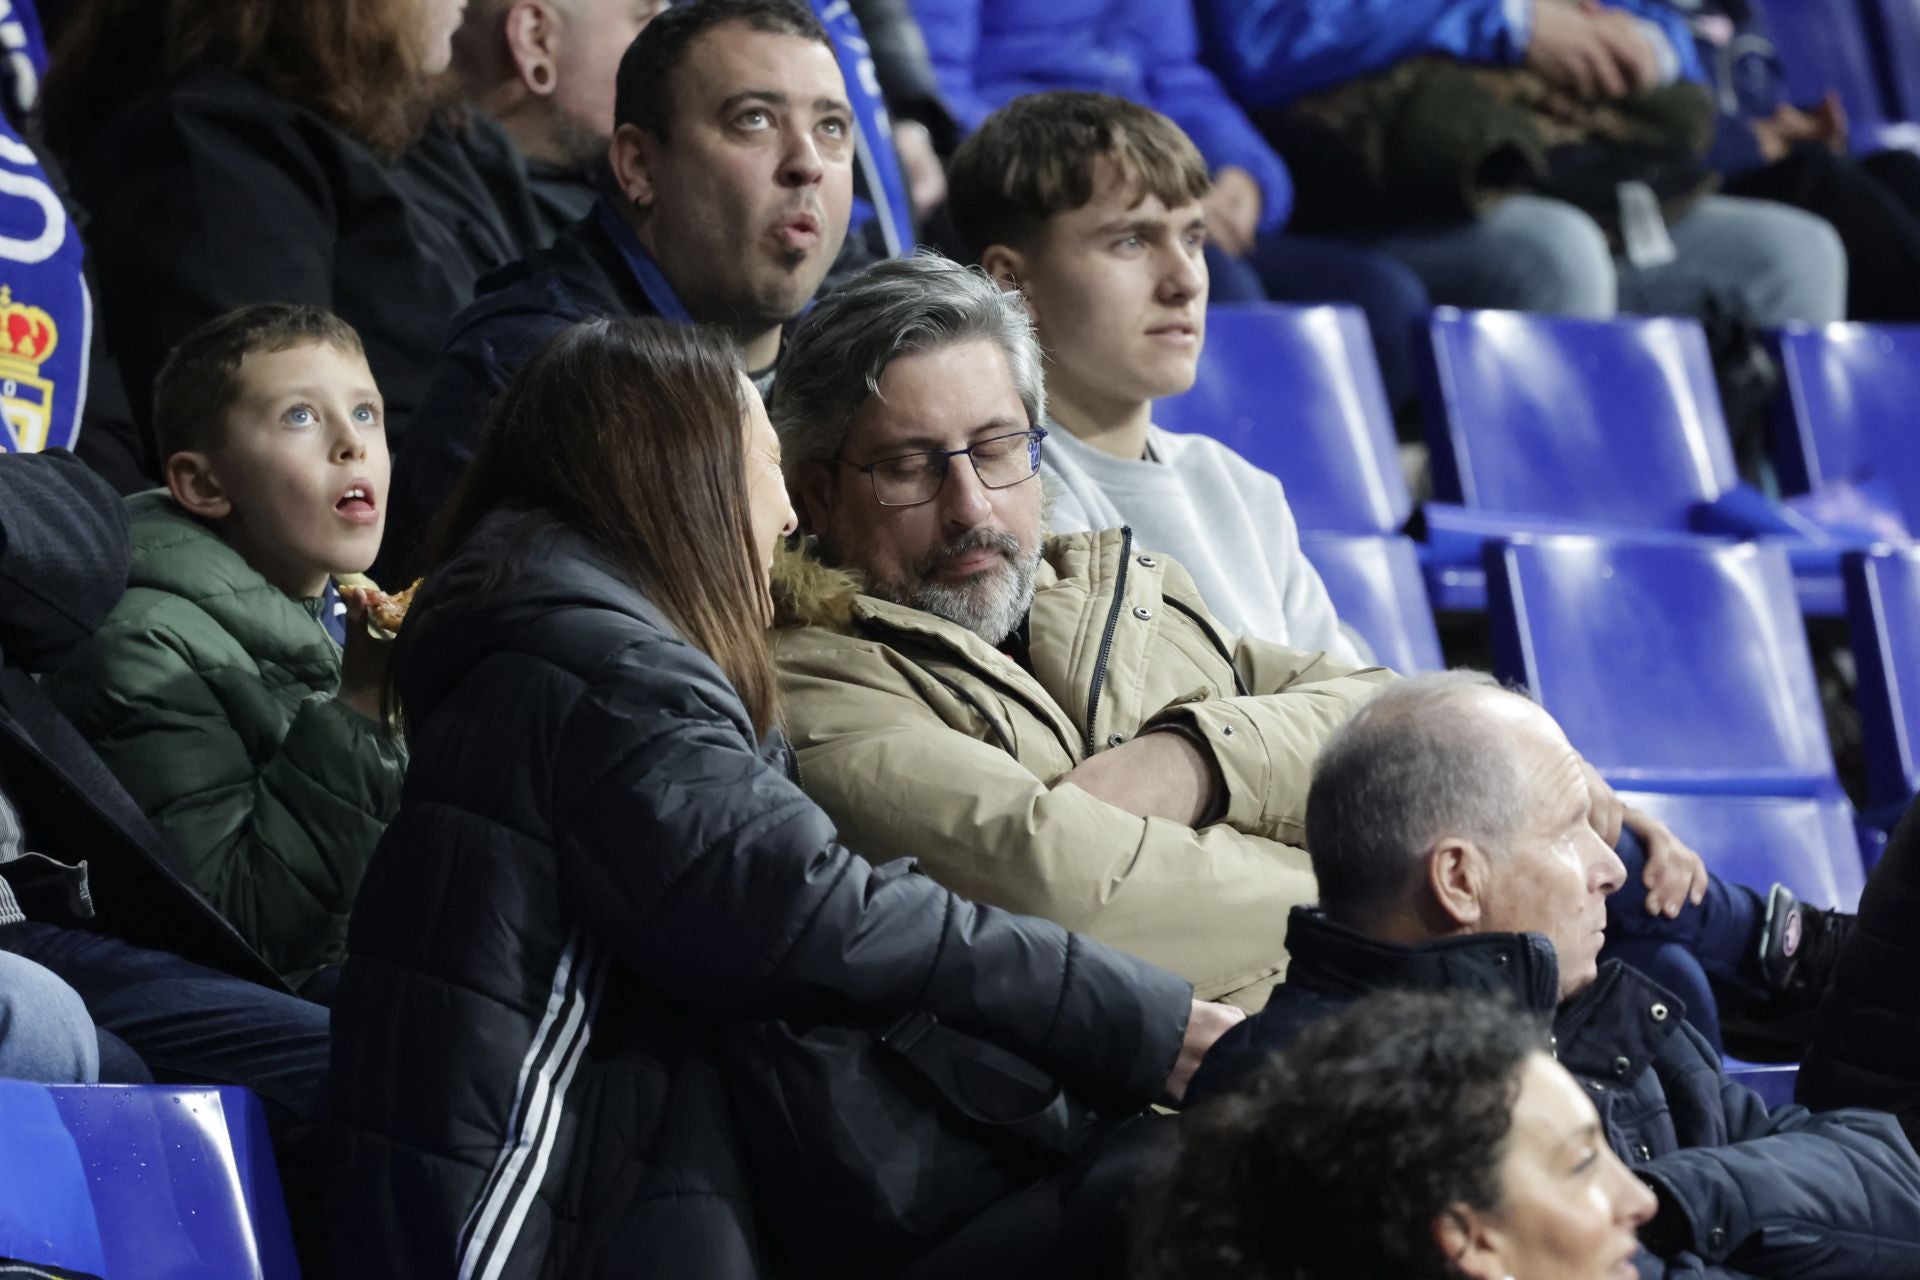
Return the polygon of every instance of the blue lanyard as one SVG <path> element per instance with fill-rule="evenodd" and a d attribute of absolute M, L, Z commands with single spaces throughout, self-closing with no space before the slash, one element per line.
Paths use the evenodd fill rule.
<path fill-rule="evenodd" d="M 646 250 L 622 215 L 602 195 L 597 202 L 596 213 L 602 228 L 609 236 L 627 264 L 634 278 L 656 313 L 663 319 L 678 323 L 693 323 L 693 319 L 682 303 L 657 263 Z"/>

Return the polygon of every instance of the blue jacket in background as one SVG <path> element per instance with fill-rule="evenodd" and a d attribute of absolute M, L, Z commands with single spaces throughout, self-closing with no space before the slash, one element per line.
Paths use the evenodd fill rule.
<path fill-rule="evenodd" d="M 1298 98 L 1423 55 L 1441 55 L 1472 63 L 1510 65 L 1521 62 L 1531 38 L 1533 4 L 1553 0 L 1196 0 L 1209 61 L 1243 105 L 1250 108 L 1280 107 Z M 1702 79 L 1688 24 L 1659 0 L 1613 0 L 1613 6 L 1653 22 L 1666 33 L 1683 79 Z"/>
<path fill-rule="evenodd" d="M 973 130 L 996 109 L 1022 94 L 1063 89 L 1103 92 L 1145 104 L 1169 117 L 1191 137 L 1213 171 L 1236 165 L 1251 173 L 1263 192 L 1261 231 L 1274 231 L 1285 223 L 1293 203 L 1292 183 L 1284 164 L 1198 56 L 1198 41 L 1190 0 L 912 0 L 943 91 L 963 130 Z"/>
<path fill-rule="evenodd" d="M 1769 118 L 1788 99 L 1785 70 L 1758 6 L 1742 0 L 1696 0 L 1684 8 L 1693 11 L 1689 23 L 1695 30 L 1695 49 L 1708 83 L 1713 90 L 1717 114 L 1715 138 L 1706 160 L 1709 167 L 1726 176 L 1735 176 L 1767 165 L 1750 121 Z"/>
<path fill-rule="evenodd" d="M 1262 1011 L 1232 1029 L 1210 1050 L 1187 1093 L 1190 1106 L 1232 1089 L 1306 1027 L 1371 992 L 1385 989 L 1466 990 L 1506 995 L 1551 1023 L 1557 1060 L 1588 1090 L 1613 1151 L 1680 1212 L 1683 1223 L 1664 1258 L 1643 1251 L 1639 1263 L 1642 1280 L 1726 1279 L 1750 1274 L 1812 1280 L 1907 1280 L 1920 1273 L 1920 1160 L 1892 1115 L 1860 1109 L 1817 1114 L 1795 1104 L 1769 1109 L 1757 1094 L 1725 1076 L 1719 1057 L 1685 1019 L 1680 1002 L 1637 971 L 1608 961 L 1591 987 L 1556 1007 L 1560 983 L 1552 944 L 1537 934 L 1473 934 L 1410 947 L 1380 942 L 1338 925 L 1314 908 L 1295 907 L 1288 925 L 1289 971 Z"/>

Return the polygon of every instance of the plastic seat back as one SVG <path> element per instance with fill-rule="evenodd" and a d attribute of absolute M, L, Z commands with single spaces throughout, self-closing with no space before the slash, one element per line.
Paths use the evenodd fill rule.
<path fill-rule="evenodd" d="M 1281 480 L 1300 528 L 1350 533 L 1399 533 L 1411 512 L 1412 501 L 1399 461 L 1391 414 L 1363 313 L 1351 306 L 1257 306 L 1215 306 L 1207 312 L 1207 339 L 1193 390 L 1155 405 L 1155 422 L 1166 429 L 1210 436 Z"/>
<path fill-rule="evenodd" d="M 1858 695 L 1867 766 L 1868 805 L 1876 809 L 1899 805 L 1920 790 L 1920 550 L 1888 550 L 1850 555 L 1844 565 L 1850 631 L 1858 672 Z"/>
<path fill-rule="evenodd" d="M 0 1080 L 0 1257 L 116 1280 L 299 1280 L 288 1220 L 259 1101 L 244 1089 L 225 1087 L 50 1086 Z"/>
<path fill-rule="evenodd" d="M 1488 611 L 1499 675 L 1524 683 L 1561 725 L 1574 745 L 1617 787 L 1647 790 L 1815 796 L 1832 793 L 1835 770 L 1788 558 L 1777 546 L 1675 537 L 1619 540 L 1570 535 L 1514 539 L 1488 548 Z"/>
<path fill-rule="evenodd" d="M 1320 574 L 1340 619 L 1367 640 L 1377 662 L 1401 673 L 1442 669 L 1444 662 L 1415 544 L 1403 536 L 1355 535 L 1304 533 L 1301 540 L 1306 556 Z"/>
<path fill-rule="evenodd" d="M 1809 496 L 1791 501 L 1812 514 L 1879 528 L 1883 534 L 1920 533 L 1920 434 L 1914 430 L 1914 407 L 1920 404 L 1920 326 L 1835 325 L 1779 333 L 1773 340 L 1782 374 L 1783 392 L 1777 406 L 1774 459 L 1784 492 Z"/>
<path fill-rule="evenodd" d="M 1851 807 L 1843 796 L 1803 797 L 1677 794 L 1621 791 L 1622 801 L 1657 816 L 1701 855 L 1708 868 L 1724 880 L 1754 888 L 1764 894 L 1773 883 L 1783 883 L 1801 899 L 1818 906 L 1854 910 L 1866 878 Z"/>
<path fill-rule="evenodd" d="M 1886 105 L 1890 116 L 1905 121 L 1920 120 L 1920 0 L 1862 0 L 1870 41 L 1883 55 L 1878 61 L 1885 78 Z"/>
<path fill-rule="evenodd" d="M 1716 499 L 1737 481 L 1705 337 L 1692 319 L 1651 318 L 1587 321 L 1520 313 L 1442 308 L 1431 317 L 1425 397 L 1437 498 L 1492 512 L 1539 514 L 1611 527 L 1686 530 L 1694 505 Z"/>

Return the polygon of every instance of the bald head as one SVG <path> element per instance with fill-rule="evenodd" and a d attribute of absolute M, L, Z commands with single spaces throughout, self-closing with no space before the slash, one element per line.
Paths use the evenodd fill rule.
<path fill-rule="evenodd" d="M 1606 898 L 1624 882 L 1624 867 L 1589 823 L 1588 767 L 1557 724 L 1538 706 L 1477 673 L 1458 672 L 1412 677 L 1381 692 L 1332 739 L 1318 761 L 1308 804 L 1308 842 L 1325 909 L 1337 920 L 1381 940 L 1416 943 L 1461 933 L 1526 933 L 1542 935 L 1554 946 L 1563 1000 L 1594 980 L 1606 922 Z"/>
<path fill-rule="evenodd" d="M 1525 697 L 1507 691 L 1486 674 L 1462 671 L 1416 675 L 1385 688 L 1334 736 L 1318 757 L 1308 805 L 1308 844 L 1325 909 L 1348 924 L 1376 915 L 1403 900 L 1419 877 L 1425 855 L 1438 839 L 1458 836 L 1495 851 L 1505 847 L 1527 819 L 1522 739 L 1560 732 L 1549 717 Z"/>

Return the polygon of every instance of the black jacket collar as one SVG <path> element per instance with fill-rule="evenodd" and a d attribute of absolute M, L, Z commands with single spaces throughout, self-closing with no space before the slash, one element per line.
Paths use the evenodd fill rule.
<path fill-rule="evenodd" d="M 1286 942 L 1291 959 L 1286 985 L 1348 1000 L 1382 989 L 1460 989 L 1505 995 L 1552 1022 L 1556 1055 L 1577 1076 L 1628 1082 L 1638 1077 L 1685 1016 L 1682 1002 L 1643 974 L 1616 961 L 1602 963 L 1596 982 L 1556 1009 L 1559 982 L 1553 945 L 1543 935 L 1503 933 L 1469 935 L 1410 946 L 1378 941 L 1334 922 L 1316 907 L 1293 908 Z"/>
<path fill-rule="evenodd" d="M 1552 1015 L 1558 995 L 1558 972 L 1553 948 L 1545 937 L 1535 934 L 1476 934 L 1411 946 L 1379 941 L 1336 923 L 1316 907 L 1296 907 L 1291 911 L 1287 940 L 1290 964 L 1286 983 L 1336 997 L 1356 998 L 1379 989 L 1461 989 L 1504 994 L 1545 1018 Z"/>

